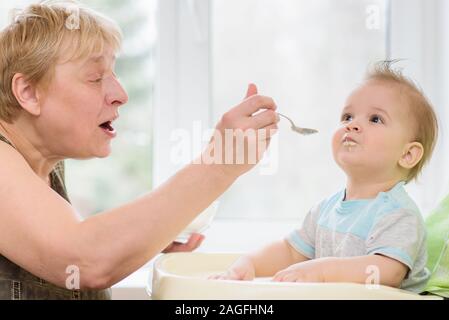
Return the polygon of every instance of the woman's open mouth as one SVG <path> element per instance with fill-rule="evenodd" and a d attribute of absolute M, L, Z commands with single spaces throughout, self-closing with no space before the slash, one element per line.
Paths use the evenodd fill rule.
<path fill-rule="evenodd" d="M 113 138 L 116 136 L 116 131 L 113 127 L 112 125 L 112 121 L 109 121 L 105 122 L 99 126 L 107 135 Z"/>

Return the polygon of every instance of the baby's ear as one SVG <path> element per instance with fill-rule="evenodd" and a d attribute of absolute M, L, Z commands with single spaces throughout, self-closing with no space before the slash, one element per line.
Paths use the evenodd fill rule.
<path fill-rule="evenodd" d="M 414 142 L 410 143 L 405 146 L 403 154 L 399 161 L 399 165 L 404 168 L 407 169 L 411 169 L 417 165 L 420 161 L 422 158 L 424 154 L 424 148 L 421 143 L 417 142 Z"/>

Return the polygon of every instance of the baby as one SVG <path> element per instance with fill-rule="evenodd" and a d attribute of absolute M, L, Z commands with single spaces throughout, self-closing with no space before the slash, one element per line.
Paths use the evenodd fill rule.
<path fill-rule="evenodd" d="M 370 283 L 397 287 L 421 293 L 430 275 L 426 267 L 426 236 L 425 227 L 418 208 L 405 191 L 404 185 L 416 178 L 431 155 L 437 138 L 438 128 L 436 116 L 431 106 L 419 89 L 399 71 L 392 70 L 388 61 L 377 65 L 367 76 L 363 84 L 350 95 L 342 112 L 341 125 L 335 132 L 332 143 L 334 159 L 347 175 L 346 188 L 324 200 L 311 209 L 300 229 L 294 231 L 283 240 L 269 245 L 256 252 L 241 257 L 225 273 L 211 277 L 215 279 L 251 280 L 257 277 L 272 277 L 275 282 L 335 282 Z"/>

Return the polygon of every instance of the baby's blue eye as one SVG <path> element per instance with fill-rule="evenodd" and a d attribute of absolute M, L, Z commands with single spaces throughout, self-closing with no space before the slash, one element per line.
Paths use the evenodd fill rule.
<path fill-rule="evenodd" d="M 370 121 L 374 123 L 384 123 L 383 119 L 379 116 L 375 115 L 371 117 Z"/>
<path fill-rule="evenodd" d="M 341 117 L 341 121 L 344 122 L 351 121 L 352 119 L 352 115 L 348 114 L 346 114 Z"/>

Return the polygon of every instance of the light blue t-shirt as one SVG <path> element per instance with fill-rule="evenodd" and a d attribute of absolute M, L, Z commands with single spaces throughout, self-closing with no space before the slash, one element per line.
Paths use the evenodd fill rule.
<path fill-rule="evenodd" d="M 401 262 L 410 269 L 400 288 L 415 292 L 422 292 L 431 273 L 426 268 L 427 255 L 426 248 L 426 231 L 424 222 L 416 205 L 404 189 L 405 182 L 400 182 L 391 191 L 379 193 L 375 199 L 345 201 L 345 190 L 342 191 L 323 201 L 313 208 L 307 215 L 301 228 L 292 232 L 286 239 L 298 252 L 311 259 L 315 259 L 327 257 L 352 257 L 379 254 L 389 257 Z"/>

